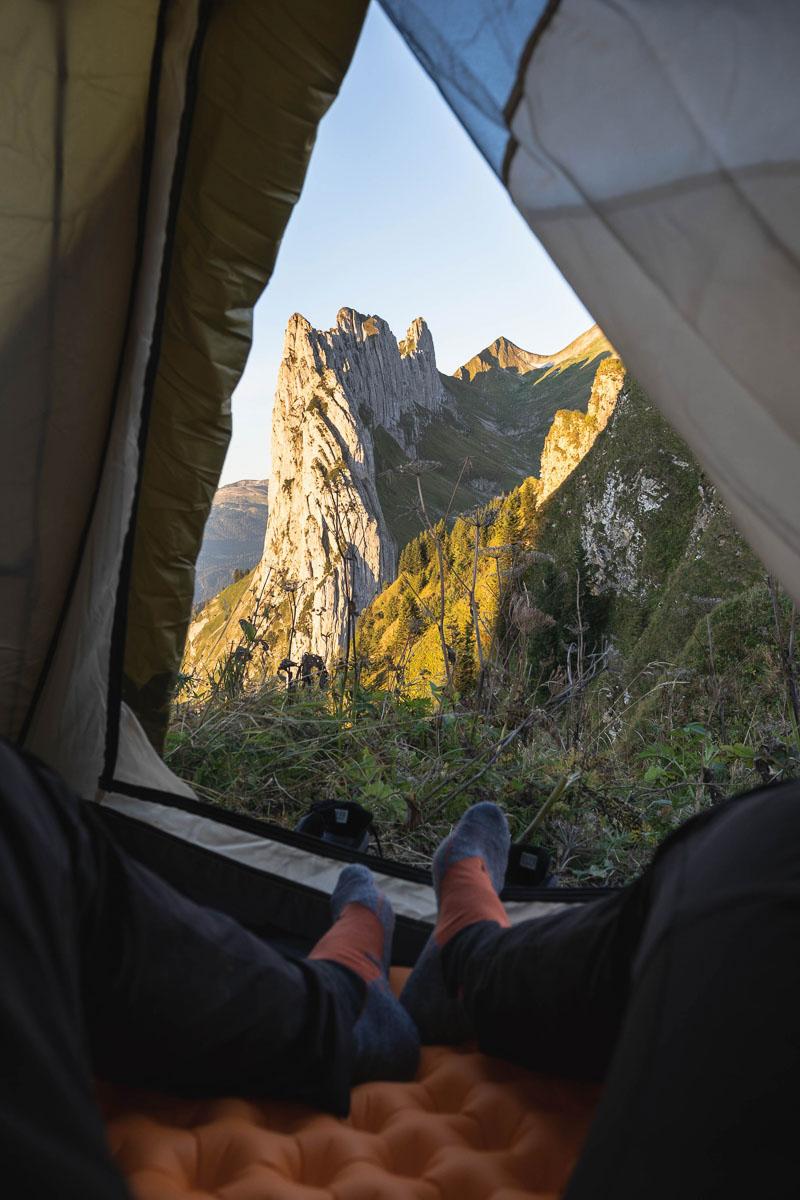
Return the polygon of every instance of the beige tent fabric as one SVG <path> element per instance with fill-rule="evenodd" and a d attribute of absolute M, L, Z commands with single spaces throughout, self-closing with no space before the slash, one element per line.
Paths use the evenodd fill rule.
<path fill-rule="evenodd" d="M 230 397 L 249 349 L 251 310 L 272 269 L 283 229 L 301 187 L 318 122 L 337 92 L 363 21 L 365 0 L 348 0 L 333 6 L 318 0 L 100 0 L 8 1 L 0 21 L 0 162 L 4 199 L 0 212 L 0 499 L 0 731 L 37 751 L 85 795 L 93 795 L 105 758 L 107 695 L 122 662 L 112 658 L 112 631 L 124 545 L 137 487 L 142 413 L 148 435 L 146 465 L 139 492 L 134 561 L 121 587 L 131 621 L 126 658 L 133 698 L 153 731 L 180 661 L 192 596 L 194 562 L 228 442 Z"/>
<path fill-rule="evenodd" d="M 800 8 L 778 0 L 656 4 L 643 0 L 563 0 L 532 54 L 511 126 L 518 144 L 507 180 L 515 203 L 639 380 L 708 471 L 757 554 L 800 602 L 800 413 L 795 346 L 800 326 L 800 91 L 796 69 L 800 58 Z"/>
<path fill-rule="evenodd" d="M 156 0 L 136 5 L 108 0 L 87 0 L 75 5 L 11 0 L 3 6 L 0 24 L 0 171 L 3 199 L 0 208 L 0 494 L 0 733 L 18 736 L 62 606 L 98 476 L 123 337 L 133 267 L 140 170 L 149 79 L 158 8 Z"/>
<path fill-rule="evenodd" d="M 207 851 L 290 882 L 313 888 L 324 895 L 332 893 L 341 874 L 342 862 L 338 859 L 280 842 L 180 808 L 111 792 L 101 800 L 105 806 L 128 817 L 166 832 L 172 837 L 202 848 Z M 372 865 L 374 877 L 398 915 L 434 924 L 437 913 L 437 902 L 432 885 L 382 873 L 378 862 Z M 512 901 L 505 904 L 511 923 L 547 916 L 565 906 L 553 898 L 546 901 Z"/>
<path fill-rule="evenodd" d="M 125 696 L 156 745 L 160 744 L 191 613 L 195 561 L 230 435 L 230 396 L 243 368 L 250 345 L 252 309 L 273 268 L 283 231 L 300 192 L 319 122 L 336 95 L 352 55 L 363 20 L 366 0 L 303 0 L 288 5 L 260 0 L 228 0 L 214 9 L 204 43 L 188 161 L 171 263 L 165 325 L 150 420 L 144 476 L 137 518 L 125 657 Z"/>
<path fill-rule="evenodd" d="M 75 584 L 62 628 L 57 623 L 64 593 L 51 588 L 51 559 L 43 554 L 35 560 L 39 573 L 34 594 L 53 598 L 45 612 L 48 639 L 59 634 L 25 743 L 59 771 L 80 794 L 93 796 L 103 761 L 109 669 L 109 650 L 122 548 L 130 513 L 138 465 L 137 440 L 144 383 L 154 322 L 188 65 L 198 29 L 197 0 L 173 0 L 162 5 L 160 23 L 155 4 L 121 3 L 112 7 L 150 19 L 146 61 L 138 75 L 139 105 L 132 106 L 127 137 L 136 148 L 135 171 L 128 171 L 113 198 L 104 193 L 95 200 L 92 189 L 98 177 L 90 172 L 83 179 L 83 202 L 75 201 L 89 228 L 94 217 L 108 225 L 124 248 L 114 257 L 95 257 L 80 295 L 69 297 L 86 350 L 79 369 L 69 343 L 59 343 L 53 360 L 58 374 L 59 418 L 42 414 L 42 431 L 52 452 L 52 469 L 37 481 L 31 474 L 26 485 L 42 517 L 52 524 L 55 545 L 60 531 L 71 527 L 74 507 L 82 522 L 92 515 Z M 74 57 L 91 80 L 97 110 L 108 105 L 127 62 L 121 38 L 131 31 L 119 14 L 105 26 L 106 4 L 97 4 L 98 23 L 74 30 Z M 102 441 L 109 417 L 116 369 L 101 370 L 110 351 L 120 363 L 116 401 L 96 505 L 91 509 L 91 487 L 81 476 L 81 435 Z M 157 105 L 154 109 L 151 166 L 144 201 L 139 274 L 132 274 L 139 229 L 135 211 L 139 204 L 151 63 L 156 62 Z M 60 11 L 69 31 L 74 12 L 96 6 L 65 4 Z M 122 294 L 111 305 L 107 289 L 108 275 Z M 57 292 L 64 287 L 69 271 L 58 263 Z M 123 346 L 124 317 L 134 283 L 127 336 Z M 68 144 L 63 157 L 65 178 L 73 171 Z M 67 100 L 76 74 L 67 58 Z M 29 660 L 24 684 L 31 688 L 37 680 Z M 90 126 L 96 109 L 81 112 L 81 123 Z M 72 540 L 66 545 L 74 562 L 78 549 Z M 114 68 L 110 76 L 104 72 L 107 54 Z M 91 36 L 99 29 L 106 35 L 95 44 Z M 120 260 L 128 264 L 125 273 L 116 272 Z M 5 538 L 9 522 L 0 525 Z"/>

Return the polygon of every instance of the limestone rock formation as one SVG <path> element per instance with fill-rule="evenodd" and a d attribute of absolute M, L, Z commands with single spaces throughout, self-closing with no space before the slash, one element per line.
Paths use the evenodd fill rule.
<path fill-rule="evenodd" d="M 560 410 L 556 412 L 542 451 L 540 471 L 540 502 L 544 502 L 566 479 L 587 454 L 600 432 L 605 428 L 612 413 L 623 385 L 625 374 L 624 367 L 617 357 L 603 359 L 595 374 L 587 411 Z"/>
<path fill-rule="evenodd" d="M 595 361 L 607 357 L 611 348 L 596 326 L 553 357 L 527 353 L 503 338 L 470 362 L 485 362 L 472 383 L 468 363 L 457 380 L 438 373 L 432 337 L 423 319 L 413 321 L 404 338 L 397 340 L 385 320 L 343 307 L 332 330 L 317 330 L 299 313 L 289 318 L 273 411 L 269 517 L 262 556 L 250 580 L 219 595 L 189 630 L 185 670 L 208 671 L 249 632 L 251 669 L 274 670 L 286 657 L 297 663 L 305 652 L 320 655 L 332 665 L 349 643 L 357 616 L 396 575 L 397 550 L 422 529 L 414 477 L 407 467 L 415 460 L 429 460 L 432 469 L 425 475 L 426 504 L 431 519 L 471 507 L 516 486 L 535 473 L 547 429 L 557 407 L 569 406 L 581 411 L 569 414 L 595 433 L 606 420 L 609 398 L 595 379 Z M 591 444 L 585 431 L 579 446 Z M 589 402 L 591 417 L 582 411 Z"/>
<path fill-rule="evenodd" d="M 258 594 L 273 612 L 286 608 L 285 596 L 293 589 L 296 610 L 293 646 L 275 646 L 275 656 L 320 653 L 328 660 L 336 653 L 346 634 L 349 610 L 359 611 L 394 574 L 396 550 L 377 495 L 372 427 L 377 422 L 402 432 L 401 419 L 420 395 L 431 407 L 441 403 L 439 379 L 416 348 L 403 355 L 386 323 L 342 308 L 334 330 L 317 331 L 298 313 L 289 320 L 273 409 L 271 503 L 263 556 L 253 583 Z M 285 628 L 291 615 L 284 612 L 280 625 Z M 420 339 L 431 336 L 421 324 Z"/>
<path fill-rule="evenodd" d="M 355 615 L 395 576 L 397 546 L 382 510 L 376 484 L 374 431 L 381 428 L 412 458 L 420 431 L 451 402 L 437 371 L 432 337 L 424 321 L 417 318 L 399 343 L 384 320 L 343 307 L 332 330 L 317 330 L 299 313 L 288 320 L 273 409 L 270 509 L 262 556 L 251 581 L 226 619 L 227 631 L 216 653 L 239 640 L 241 620 L 252 621 L 266 633 L 266 662 L 273 668 L 286 656 L 297 662 L 304 652 L 321 654 L 329 663 L 336 658 L 347 639 Z M 198 629 L 191 629 L 188 647 L 199 646 Z"/>
<path fill-rule="evenodd" d="M 421 429 L 448 404 L 448 397 L 437 372 L 433 341 L 426 323 L 420 317 L 413 321 L 404 338 L 398 342 L 385 320 L 376 316 L 365 316 L 350 308 L 342 308 L 338 313 L 336 327 L 326 331 L 315 330 L 299 313 L 291 318 L 287 329 L 284 362 L 290 344 L 297 348 L 299 336 L 303 348 L 295 351 L 301 388 L 315 375 L 325 377 L 328 372 L 336 380 L 349 410 L 369 430 L 381 425 L 407 452 L 413 447 Z"/>

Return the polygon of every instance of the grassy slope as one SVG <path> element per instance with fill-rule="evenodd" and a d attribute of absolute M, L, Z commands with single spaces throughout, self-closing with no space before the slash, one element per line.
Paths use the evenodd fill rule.
<path fill-rule="evenodd" d="M 442 382 L 453 399 L 454 409 L 426 427 L 419 444 L 419 456 L 442 464 L 424 477 L 424 494 L 432 519 L 436 520 L 449 509 L 453 515 L 513 488 L 525 478 L 538 473 L 542 447 L 556 410 L 563 408 L 585 411 L 597 365 L 608 352 L 601 350 L 592 358 L 518 375 L 516 371 L 497 368 L 480 374 L 471 383 L 443 375 Z M 406 460 L 403 450 L 380 428 L 375 437 L 378 492 L 384 514 L 400 548 L 422 527 L 415 510 L 416 492 L 415 480 L 394 470 Z M 467 458 L 471 463 L 453 497 L 453 489 Z"/>
<path fill-rule="evenodd" d="M 195 661 L 210 662 L 212 654 L 216 657 L 220 656 L 231 641 L 239 643 L 240 631 L 238 625 L 230 628 L 230 619 L 240 600 L 252 584 L 255 567 L 250 572 L 228 586 L 206 603 L 200 614 L 203 623 L 191 645 L 187 646 L 182 670 L 187 673 L 191 670 Z"/>

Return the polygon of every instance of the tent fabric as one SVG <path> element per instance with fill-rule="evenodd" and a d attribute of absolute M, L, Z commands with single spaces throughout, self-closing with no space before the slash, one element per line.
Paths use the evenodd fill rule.
<path fill-rule="evenodd" d="M 269 826 L 253 822 L 252 830 L 169 803 L 139 796 L 111 793 L 103 797 L 102 809 L 133 819 L 194 848 L 262 873 L 266 888 L 270 878 L 281 881 L 284 886 L 310 887 L 325 899 L 325 913 L 327 919 L 327 901 L 335 887 L 343 865 L 342 857 L 326 854 L 321 842 L 318 849 L 309 847 L 307 838 L 269 837 Z M 370 866 L 379 885 L 388 897 L 397 915 L 433 926 L 438 909 L 430 877 L 419 878 L 420 872 L 402 873 L 373 856 Z M 554 912 L 575 898 L 569 891 L 541 889 L 536 899 L 522 890 L 522 899 L 513 898 L 519 891 L 506 898 L 505 902 L 512 924 Z M 179 844 L 174 851 L 179 857 L 182 851 Z"/>
<path fill-rule="evenodd" d="M 796 67 L 800 50 L 800 9 L 781 0 L 714 0 L 700 5 L 684 0 L 560 0 L 542 13 L 532 5 L 527 36 L 516 43 L 518 71 L 503 103 L 508 136 L 503 172 L 514 203 L 631 369 L 709 473 L 755 551 L 796 599 L 800 601 L 800 408 L 797 404 L 794 345 L 800 312 L 800 96 Z M 475 19 L 475 40 L 466 47 L 445 31 L 449 0 L 409 8 L 395 0 L 381 1 L 429 70 L 465 80 L 478 106 L 482 80 L 472 83 L 473 65 L 504 30 L 505 12 L 486 0 Z M 483 126 L 462 103 L 453 107 L 480 144 Z"/>
<path fill-rule="evenodd" d="M 195 562 L 225 456 L 231 429 L 230 398 L 245 364 L 251 340 L 252 310 L 272 271 L 283 232 L 302 187 L 318 125 L 336 95 L 352 55 L 365 13 L 366 0 L 345 0 L 333 6 L 323 0 L 306 0 L 288 5 L 260 0 L 227 0 L 208 9 L 181 200 L 172 241 L 159 358 L 146 413 L 144 459 L 126 587 L 118 651 L 124 654 L 124 694 L 156 746 L 162 743 L 191 613 Z"/>
<path fill-rule="evenodd" d="M 338 89 L 361 26 L 366 0 L 348 0 L 334 7 L 312 0 L 287 5 L 249 0 L 56 0 L 52 5 L 9 0 L 0 23 L 0 59 L 4 96 L 0 153 L 5 198 L 0 217 L 0 374 L 8 401 L 0 408 L 0 490 L 4 515 L 0 552 L 0 732 L 38 752 L 83 795 L 93 797 L 104 762 L 109 776 L 115 761 L 123 657 L 140 719 L 157 742 L 190 615 L 194 563 L 227 443 L 230 396 L 248 355 L 251 307 L 267 280 L 285 224 L 302 184 L 317 124 Z"/>
<path fill-rule="evenodd" d="M 5 5 L 1 30 L 4 131 L 0 146 L 4 201 L 0 217 L 0 329 L 0 372 L 7 401 L 0 408 L 0 497 L 4 516 L 0 549 L 0 731 L 13 738 L 24 737 L 91 794 L 102 741 L 110 609 L 135 473 L 131 441 L 150 326 L 174 151 L 173 127 L 183 105 L 182 66 L 196 21 L 196 4 L 157 5 L 88 0 L 80 5 L 18 3 Z"/>
<path fill-rule="evenodd" d="M 560 5 L 526 71 L 523 95 L 511 123 L 518 145 L 507 182 L 514 201 L 644 387 L 707 470 L 758 556 L 800 601 L 800 408 L 797 403 L 795 340 L 800 321 L 800 91 L 797 84 L 800 9 L 775 0 L 763 3 L 655 4 L 632 0 L 587 5 L 568 0 Z"/>
<path fill-rule="evenodd" d="M 521 58 L 531 37 L 548 6 L 547 0 L 509 0 L 502 4 L 489 4 L 483 0 L 381 0 L 382 5 L 450 106 L 465 126 L 493 170 L 500 175 L 512 137 L 504 112 L 519 73 Z"/>

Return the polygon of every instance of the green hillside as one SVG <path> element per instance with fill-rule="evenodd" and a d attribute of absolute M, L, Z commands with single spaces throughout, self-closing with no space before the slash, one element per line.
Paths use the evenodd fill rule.
<path fill-rule="evenodd" d="M 580 358 L 557 367 L 550 366 L 520 374 L 514 370 L 496 367 L 476 375 L 472 382 L 445 375 L 440 376 L 453 401 L 452 408 L 426 426 L 418 446 L 418 457 L 440 464 L 426 475 L 425 498 L 432 519 L 461 512 L 515 487 L 528 477 L 538 475 L 541 452 L 555 412 L 559 409 L 586 410 L 597 365 L 610 353 L 602 336 Z M 409 460 L 401 448 L 384 429 L 374 430 L 378 492 L 382 510 L 400 548 L 421 530 L 415 480 L 397 469 Z"/>
<path fill-rule="evenodd" d="M 292 825 L 313 799 L 355 799 L 372 811 L 386 853 L 423 865 L 444 832 L 469 802 L 493 798 L 504 806 L 515 838 L 545 846 L 561 883 L 619 883 L 640 870 L 662 838 L 686 817 L 732 793 L 794 776 L 800 769 L 800 702 L 795 651 L 795 610 L 740 537 L 710 482 L 634 381 L 626 377 L 607 425 L 595 425 L 591 448 L 543 504 L 538 480 L 529 476 L 512 489 L 410 538 L 401 553 L 398 578 L 359 615 L 352 660 L 334 667 L 326 689 L 292 687 L 274 679 L 247 682 L 236 665 L 259 648 L 246 632 L 218 668 L 218 685 L 201 699 L 190 694 L 178 709 L 169 747 L 169 761 L 208 799 Z M 492 439 L 480 437 L 483 397 L 495 390 L 497 425 L 524 410 L 526 391 L 535 393 L 526 419 L 529 436 L 546 390 L 581 383 L 587 397 L 592 380 L 575 366 L 531 381 L 484 369 L 469 385 L 462 408 L 464 428 L 431 442 L 431 455 L 444 465 L 419 476 L 427 505 L 445 507 L 444 466 L 453 467 L 466 444 L 494 454 Z M 197 637 L 210 645 L 230 620 L 231 603 L 250 585 L 244 578 L 207 606 Z M 561 442 L 547 441 L 547 461 L 570 462 L 570 437 L 585 450 L 586 422 L 558 419 Z M 398 449 L 383 443 L 379 453 L 395 472 L 391 501 L 400 510 L 397 481 L 416 487 L 415 477 L 397 472 Z"/>

